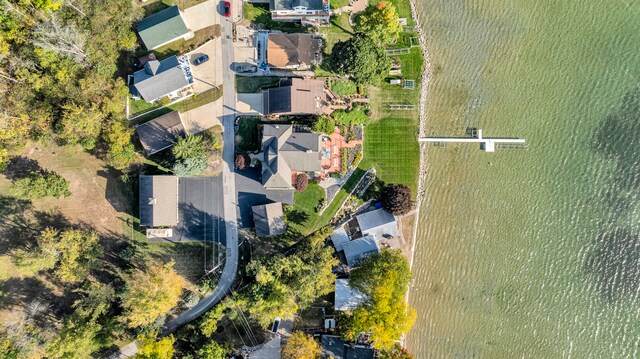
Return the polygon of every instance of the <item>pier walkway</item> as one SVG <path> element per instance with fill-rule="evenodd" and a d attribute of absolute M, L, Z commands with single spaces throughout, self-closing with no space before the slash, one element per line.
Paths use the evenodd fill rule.
<path fill-rule="evenodd" d="M 452 137 L 425 137 L 419 138 L 419 142 L 446 143 L 479 143 L 481 149 L 487 152 L 495 152 L 497 144 L 524 144 L 526 139 L 512 138 L 487 138 L 483 137 L 482 130 L 478 128 L 477 133 L 478 134 L 471 137 L 464 137 L 460 138 Z"/>

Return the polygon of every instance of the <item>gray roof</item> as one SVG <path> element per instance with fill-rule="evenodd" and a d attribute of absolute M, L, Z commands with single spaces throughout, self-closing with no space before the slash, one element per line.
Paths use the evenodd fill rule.
<path fill-rule="evenodd" d="M 147 155 L 151 155 L 174 145 L 178 138 L 185 135 L 185 130 L 178 111 L 173 111 L 141 125 L 136 128 L 136 132 L 141 143 Z"/>
<path fill-rule="evenodd" d="M 336 251 L 340 251 L 343 250 L 343 245 L 348 242 L 350 241 L 350 239 L 345 230 L 344 227 L 339 227 L 341 228 L 336 229 L 330 236 L 331 239 L 336 250 Z"/>
<path fill-rule="evenodd" d="M 292 125 L 277 125 L 265 124 L 263 128 L 262 151 L 263 158 L 262 165 L 262 182 L 265 188 L 292 188 L 292 171 L 303 172 L 321 171 L 321 135 L 316 133 L 294 133 Z"/>
<path fill-rule="evenodd" d="M 324 93 L 324 81 L 307 79 L 292 78 L 290 82 L 283 82 L 280 87 L 263 90 L 264 114 L 322 114 L 325 108 Z"/>
<path fill-rule="evenodd" d="M 161 45 L 183 36 L 190 32 L 181 16 L 178 6 L 172 6 L 143 19 L 137 22 L 137 27 L 138 33 L 148 50 L 153 49 Z"/>
<path fill-rule="evenodd" d="M 381 237 L 387 235 L 395 236 L 399 234 L 397 222 L 393 214 L 390 213 L 383 209 L 378 209 L 373 211 L 367 212 L 356 217 L 357 221 L 363 235 L 370 235 L 376 237 Z"/>
<path fill-rule="evenodd" d="M 336 279 L 335 284 L 335 302 L 334 306 L 335 310 L 340 311 L 350 311 L 354 310 L 363 304 L 368 298 L 365 294 L 354 288 L 349 285 L 349 279 Z"/>
<path fill-rule="evenodd" d="M 322 338 L 322 349 L 323 351 L 322 356 L 325 358 L 333 357 L 335 359 L 374 359 L 375 350 L 361 345 L 355 345 L 353 346 L 342 341 L 338 336 L 324 335 Z"/>
<path fill-rule="evenodd" d="M 343 244 L 343 250 L 349 267 L 352 268 L 356 267 L 360 262 L 370 255 L 374 253 L 378 253 L 379 249 L 376 242 L 372 236 L 366 236 Z"/>
<path fill-rule="evenodd" d="M 189 66 L 188 61 L 182 64 L 176 56 L 171 57 L 161 61 L 153 60 L 146 63 L 143 69 L 134 73 L 134 86 L 142 98 L 148 102 L 152 102 L 175 91 L 184 88 L 194 81 L 186 74 Z"/>
<path fill-rule="evenodd" d="M 291 10 L 295 7 L 301 6 L 305 7 L 309 10 L 323 10 L 323 4 L 322 0 L 270 0 L 270 10 Z"/>
<path fill-rule="evenodd" d="M 178 221 L 178 176 L 153 176 L 141 175 L 139 178 L 139 197 L 140 219 L 140 225 L 148 227 L 175 226 Z"/>
<path fill-rule="evenodd" d="M 256 232 L 257 236 L 264 237 L 278 235 L 284 233 L 286 230 L 286 224 L 284 220 L 284 215 L 281 203 L 271 203 L 269 204 L 254 206 L 252 208 Z"/>

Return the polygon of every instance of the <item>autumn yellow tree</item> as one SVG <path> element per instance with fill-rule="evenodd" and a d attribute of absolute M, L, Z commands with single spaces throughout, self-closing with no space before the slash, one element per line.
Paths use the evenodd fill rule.
<path fill-rule="evenodd" d="M 139 346 L 138 352 L 135 358 L 142 359 L 172 359 L 174 354 L 174 349 L 173 347 L 175 340 L 173 336 L 169 336 L 159 340 L 156 340 L 156 336 L 154 332 L 153 334 L 138 338 Z"/>
<path fill-rule="evenodd" d="M 124 309 L 123 320 L 127 323 L 130 328 L 151 324 L 160 316 L 166 313 L 176 305 L 180 299 L 180 295 L 185 284 L 185 279 L 173 270 L 174 261 L 163 265 L 152 265 L 144 271 L 142 270 L 137 270 L 128 278 L 125 291 L 122 296 L 122 305 Z"/>
<path fill-rule="evenodd" d="M 361 15 L 357 16 L 355 31 L 367 34 L 376 40 L 379 44 L 389 44 L 396 41 L 402 29 L 395 7 L 391 2 L 385 1 L 381 1 L 374 5 L 370 5 Z"/>
<path fill-rule="evenodd" d="M 315 359 L 320 357 L 321 350 L 319 344 L 310 336 L 299 331 L 293 332 L 282 349 L 282 359 Z"/>

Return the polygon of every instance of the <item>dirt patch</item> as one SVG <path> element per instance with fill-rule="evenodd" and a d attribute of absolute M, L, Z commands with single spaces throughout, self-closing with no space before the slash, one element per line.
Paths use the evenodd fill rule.
<path fill-rule="evenodd" d="M 71 197 L 63 198 L 48 198 L 33 201 L 34 209 L 41 211 L 57 210 L 61 213 L 73 224 L 82 224 L 102 233 L 123 233 L 123 222 L 127 219 L 128 202 L 120 190 L 117 175 L 109 170 L 102 161 L 87 153 L 79 146 L 68 146 L 62 147 L 52 144 L 29 143 L 20 155 L 36 162 L 43 169 L 56 172 L 70 182 Z M 7 179 L 3 178 L 4 185 L 8 184 Z"/>

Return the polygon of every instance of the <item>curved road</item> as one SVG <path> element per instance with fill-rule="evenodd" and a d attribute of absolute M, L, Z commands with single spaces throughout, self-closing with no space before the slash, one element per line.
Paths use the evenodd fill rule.
<path fill-rule="evenodd" d="M 221 120 L 224 129 L 223 134 L 224 145 L 223 150 L 223 167 L 224 205 L 223 209 L 226 231 L 226 259 L 218 284 L 213 294 L 202 299 L 197 305 L 181 314 L 166 324 L 163 330 L 163 335 L 168 335 L 200 316 L 222 300 L 231 288 L 236 276 L 238 265 L 238 231 L 237 196 L 235 188 L 234 161 L 234 127 L 236 115 L 235 109 L 236 105 L 236 94 L 234 72 L 230 69 L 234 59 L 233 41 L 226 36 L 232 37 L 232 19 L 222 17 L 218 11 L 217 16 L 221 25 L 221 59 L 211 59 L 218 62 L 217 72 L 221 70 L 223 77 L 223 100 Z M 232 1 L 233 22 L 239 20 L 242 9 L 242 1 Z"/>

